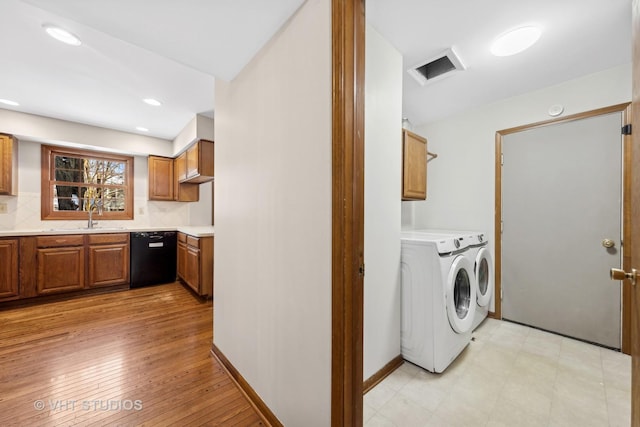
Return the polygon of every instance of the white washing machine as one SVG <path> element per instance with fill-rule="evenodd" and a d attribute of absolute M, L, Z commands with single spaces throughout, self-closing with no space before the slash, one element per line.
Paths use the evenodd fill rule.
<path fill-rule="evenodd" d="M 440 373 L 455 359 L 470 342 L 476 304 L 476 291 L 473 281 L 473 264 L 467 256 L 469 249 L 466 239 L 455 236 L 406 231 L 401 236 L 402 310 L 401 335 L 401 349 L 403 358 L 430 371 Z"/>
<path fill-rule="evenodd" d="M 474 282 L 476 289 L 476 307 L 472 330 L 476 329 L 488 315 L 491 301 L 494 294 L 495 281 L 493 264 L 491 254 L 487 246 L 489 242 L 486 238 L 486 233 L 477 231 L 445 230 L 434 229 L 416 230 L 416 232 L 444 235 L 455 235 L 462 239 L 469 246 L 468 256 L 471 260 L 473 264 Z"/>

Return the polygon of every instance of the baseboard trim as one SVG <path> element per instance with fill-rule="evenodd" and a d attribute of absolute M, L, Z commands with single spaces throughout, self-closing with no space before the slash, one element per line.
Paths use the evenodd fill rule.
<path fill-rule="evenodd" d="M 487 317 L 490 318 L 494 319 L 498 319 L 495 313 L 496 312 L 493 312 L 489 311 Z"/>
<path fill-rule="evenodd" d="M 211 352 L 212 356 L 218 360 L 222 366 L 249 401 L 254 408 L 256 410 L 267 426 L 278 427 L 285 427 L 278 419 L 250 385 L 216 345 L 212 344 Z"/>
<path fill-rule="evenodd" d="M 400 354 L 386 364 L 379 370 L 366 380 L 363 383 L 363 394 L 365 394 L 373 388 L 389 375 L 402 365 L 404 361 Z"/>

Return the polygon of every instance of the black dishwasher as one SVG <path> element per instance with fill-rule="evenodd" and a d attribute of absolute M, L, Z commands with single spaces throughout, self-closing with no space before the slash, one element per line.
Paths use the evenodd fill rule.
<path fill-rule="evenodd" d="M 174 231 L 155 231 L 153 232 L 135 232 L 131 233 L 130 269 L 131 279 L 131 288 L 137 288 L 157 284 L 172 282 L 176 280 L 177 238 L 177 233 Z"/>

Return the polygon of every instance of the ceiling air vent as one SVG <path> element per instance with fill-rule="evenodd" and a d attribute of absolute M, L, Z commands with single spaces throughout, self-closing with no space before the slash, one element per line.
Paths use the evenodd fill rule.
<path fill-rule="evenodd" d="M 420 85 L 424 85 L 436 81 L 454 74 L 456 72 L 464 70 L 466 68 L 452 47 L 444 52 L 429 60 L 421 63 L 409 69 L 408 73 L 417 80 Z"/>

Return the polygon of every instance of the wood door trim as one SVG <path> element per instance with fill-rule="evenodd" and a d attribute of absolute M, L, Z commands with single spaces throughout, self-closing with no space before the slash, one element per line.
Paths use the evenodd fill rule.
<path fill-rule="evenodd" d="M 625 123 L 629 120 L 630 103 L 627 102 L 554 119 L 547 120 L 497 131 L 495 137 L 495 206 L 494 229 L 494 241 L 495 255 L 494 264 L 495 288 L 495 303 L 494 316 L 498 319 L 502 319 L 501 284 L 502 257 L 501 238 L 502 204 L 502 155 L 503 137 L 507 135 L 550 125 L 594 117 L 611 113 L 622 112 Z M 623 142 L 623 238 L 625 245 L 623 264 L 627 267 L 627 256 L 631 257 L 631 245 L 626 246 L 630 239 L 630 222 L 631 218 L 630 211 L 627 211 L 625 202 L 630 201 L 630 175 L 628 166 L 631 162 L 630 137 L 625 135 Z M 622 314 L 623 318 L 622 331 L 622 352 L 630 352 L 631 319 L 630 315 L 631 305 L 631 293 L 627 283 L 623 286 L 622 305 Z"/>
<path fill-rule="evenodd" d="M 622 225 L 623 223 L 623 251 L 622 268 L 626 271 L 631 271 L 632 265 L 632 254 L 634 250 L 633 246 L 631 230 L 632 225 L 631 220 L 633 217 L 631 207 L 631 201 L 632 185 L 631 181 L 632 155 L 632 135 L 623 135 L 623 192 L 622 196 L 623 214 Z M 622 334 L 621 351 L 626 354 L 631 354 L 631 336 L 632 318 L 631 314 L 632 306 L 632 291 L 630 281 L 621 281 L 622 289 Z M 631 123 L 632 117 L 632 107 L 628 104 L 623 113 L 623 119 L 625 124 Z"/>
<path fill-rule="evenodd" d="M 332 217 L 332 338 L 331 425 L 360 427 L 363 423 L 363 274 L 359 269 L 364 266 L 364 92 L 365 0 L 332 0 Z"/>
<path fill-rule="evenodd" d="M 550 125 L 582 119 L 618 112 L 623 112 L 631 104 L 628 102 L 623 103 L 570 115 L 542 121 L 520 126 L 497 131 L 501 135 L 505 135 L 533 129 Z"/>
<path fill-rule="evenodd" d="M 630 340 L 632 364 L 631 383 L 631 426 L 640 426 L 640 288 L 631 290 L 631 336 Z M 635 127 L 640 127 L 640 0 L 633 0 L 632 5 L 632 124 Z M 640 218 L 640 171 L 638 167 L 640 160 L 640 134 L 637 129 L 631 137 L 629 161 L 631 168 L 626 171 L 630 176 L 629 180 L 630 202 L 630 212 L 631 218 Z M 629 231 L 631 239 L 637 243 L 640 239 L 640 225 L 636 220 Z M 640 263 L 640 255 L 637 250 L 630 258 L 637 268 Z"/>

